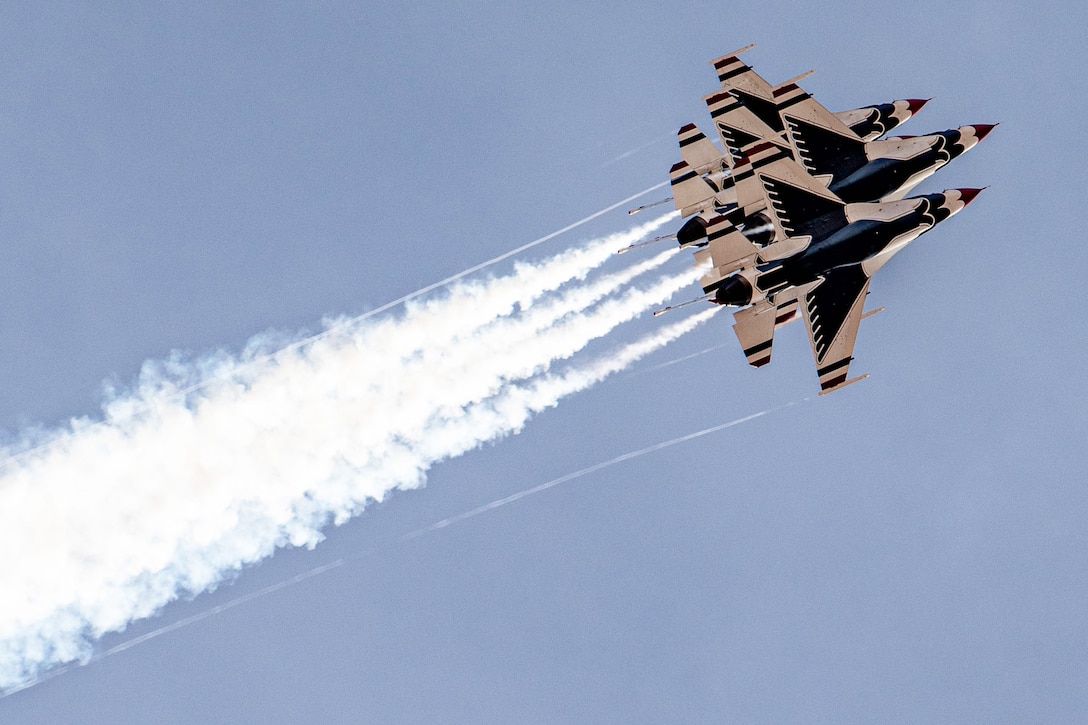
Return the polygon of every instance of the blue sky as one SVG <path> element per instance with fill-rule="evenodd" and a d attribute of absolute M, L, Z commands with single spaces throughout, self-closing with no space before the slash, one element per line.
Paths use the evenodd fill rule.
<path fill-rule="evenodd" d="M 405 543 L 403 534 L 627 451 L 815 395 L 817 380 L 801 326 L 783 329 L 770 367 L 748 369 L 723 314 L 640 365 L 645 368 L 719 344 L 730 346 L 657 371 L 617 376 L 539 416 L 519 435 L 435 467 L 424 490 L 397 494 L 335 530 L 314 551 L 286 549 L 229 584 L 102 641 L 105 648 L 347 556 L 347 564 L 0 700 L 4 722 L 854 722 L 1065 721 L 1086 708 L 1086 640 L 1084 337 L 1080 300 L 1086 261 L 1082 134 L 1084 9 L 1075 4 L 812 4 L 772 3 L 734 7 L 717 4 L 417 4 L 399 9 L 346 3 L 301 9 L 293 5 L 10 4 L 0 11 L 0 371 L 0 427 L 6 436 L 98 411 L 103 381 L 127 385 L 146 361 L 180 350 L 238 349 L 255 332 L 317 328 L 323 315 L 363 312 L 531 240 L 661 181 L 677 155 L 673 132 L 691 120 L 710 130 L 700 98 L 716 86 L 709 58 L 756 41 L 746 59 L 773 83 L 815 67 L 803 86 L 834 111 L 904 97 L 934 97 L 903 134 L 1001 121 L 994 133 L 919 189 L 992 185 L 962 214 L 920 239 L 875 277 L 870 305 L 888 309 L 862 326 L 852 370 L 873 377 L 848 389 L 578 480 Z M 528 253 L 537 258 L 630 224 L 619 210 Z"/>

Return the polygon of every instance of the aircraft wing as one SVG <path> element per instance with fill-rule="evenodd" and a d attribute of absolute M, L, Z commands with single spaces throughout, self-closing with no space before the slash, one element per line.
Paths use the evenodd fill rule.
<path fill-rule="evenodd" d="M 810 95 L 795 84 L 789 83 L 775 90 L 776 98 L 780 100 L 787 136 L 793 149 L 793 156 L 807 171 L 829 187 L 840 181 L 869 162 L 864 141 L 854 132 Z"/>
<path fill-rule="evenodd" d="M 761 249 L 760 256 L 763 261 L 772 261 L 791 256 L 805 249 L 813 238 L 824 236 L 847 224 L 844 202 L 812 176 L 785 153 L 769 144 L 758 144 L 739 160 L 734 173 L 737 201 L 747 214 L 759 208 L 769 210 L 769 220 L 775 228 L 775 241 Z"/>
<path fill-rule="evenodd" d="M 848 379 L 848 370 L 860 322 L 864 314 L 864 305 L 871 279 L 858 264 L 834 269 L 824 275 L 823 282 L 805 294 L 801 305 L 823 394 L 839 389 L 867 376 Z"/>

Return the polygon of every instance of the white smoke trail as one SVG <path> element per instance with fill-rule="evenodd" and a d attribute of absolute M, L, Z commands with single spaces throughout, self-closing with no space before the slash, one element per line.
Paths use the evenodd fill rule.
<path fill-rule="evenodd" d="M 0 688 L 17 687 L 51 665 L 89 657 L 91 640 L 149 615 L 181 594 L 207 591 L 229 573 L 271 554 L 280 545 L 316 545 L 327 522 L 340 523 L 395 488 L 418 487 L 432 464 L 519 429 L 532 414 L 591 384 L 693 326 L 698 316 L 668 328 L 606 361 L 556 376 L 549 368 L 697 278 L 697 270 L 663 278 L 646 288 L 621 291 L 635 277 L 665 262 L 670 253 L 589 282 L 585 277 L 620 244 L 639 238 L 672 216 L 668 215 L 637 229 L 534 265 L 521 265 L 509 276 L 458 285 L 441 298 L 411 305 L 401 316 L 360 324 L 335 323 L 330 332 L 275 355 L 216 356 L 189 364 L 177 360 L 147 367 L 135 391 L 108 403 L 102 422 L 74 421 L 70 430 L 55 433 L 48 445 L 9 458 L 0 479 L 0 551 L 21 553 L 0 559 Z"/>
<path fill-rule="evenodd" d="M 367 552 L 347 558 L 340 558 L 271 585 L 262 588 L 124 641 L 85 658 L 83 662 L 60 666 L 10 688 L 0 694 L 0 699 L 59 676 L 77 667 L 96 662 L 120 653 L 163 635 L 173 632 L 259 598 L 343 566 L 347 561 L 365 556 Z M 606 360 L 599 360 L 569 372 L 557 381 L 553 379 L 546 385 L 537 385 L 538 389 L 551 386 L 552 397 L 557 392 L 573 392 L 623 368 L 680 336 L 713 315 L 718 309 L 711 309 L 680 322 L 622 348 Z M 622 455 L 566 475 L 404 535 L 399 541 L 407 541 L 600 470 L 637 457 L 761 417 L 777 409 L 771 409 Z M 523 408 L 517 420 L 523 422 L 531 412 Z"/>
<path fill-rule="evenodd" d="M 524 252 L 600 217 L 649 193 L 665 186 L 670 182 L 660 182 L 550 233 L 459 272 L 439 281 L 423 287 L 352 318 L 341 320 L 318 335 L 295 341 L 273 355 L 297 348 L 334 333 L 342 326 L 356 324 L 441 288 L 446 287 L 462 279 Z M 676 212 L 649 223 L 656 227 L 666 219 L 677 216 Z M 182 391 L 186 393 L 199 389 L 202 384 L 197 384 L 191 388 Z"/>

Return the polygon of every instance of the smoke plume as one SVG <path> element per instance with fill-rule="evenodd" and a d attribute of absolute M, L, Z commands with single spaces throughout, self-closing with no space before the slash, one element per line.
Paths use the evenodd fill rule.
<path fill-rule="evenodd" d="M 146 365 L 132 391 L 113 395 L 104 405 L 101 421 L 75 420 L 68 426 L 6 451 L 0 466 L 0 549 L 8 553 L 0 562 L 0 688 L 18 688 L 54 665 L 90 658 L 94 640 L 156 612 L 175 598 L 208 590 L 237 570 L 272 554 L 279 546 L 316 546 L 326 525 L 342 523 L 393 490 L 419 487 L 431 465 L 517 431 L 537 412 L 623 368 L 697 325 L 713 312 L 684 318 L 596 359 L 587 359 L 585 347 L 697 279 L 697 270 L 638 281 L 665 263 L 675 250 L 609 273 L 597 270 L 619 246 L 638 240 L 673 215 L 667 215 L 638 228 L 567 251 L 537 264 L 520 264 L 508 275 L 456 283 L 439 296 L 410 302 L 399 314 L 328 321 L 325 332 L 271 352 L 269 338 L 256 338 L 240 356 L 218 353 L 194 360 L 177 357 Z"/>

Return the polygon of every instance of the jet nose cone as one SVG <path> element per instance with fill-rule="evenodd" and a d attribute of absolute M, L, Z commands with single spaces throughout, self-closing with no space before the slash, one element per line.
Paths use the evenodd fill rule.
<path fill-rule="evenodd" d="M 975 135 L 978 140 L 981 140 L 987 136 L 998 124 L 974 124 L 970 126 L 974 131 Z"/>
<path fill-rule="evenodd" d="M 912 115 L 916 113 L 927 103 L 933 99 L 906 99 L 906 102 Z"/>
<path fill-rule="evenodd" d="M 956 189 L 960 196 L 960 200 L 964 206 L 968 205 L 979 193 L 987 187 L 981 188 L 964 188 Z"/>

